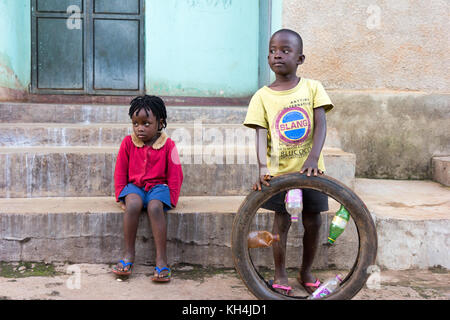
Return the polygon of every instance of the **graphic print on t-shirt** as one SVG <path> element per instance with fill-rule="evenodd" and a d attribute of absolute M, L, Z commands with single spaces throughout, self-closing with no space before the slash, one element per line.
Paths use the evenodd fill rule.
<path fill-rule="evenodd" d="M 299 106 L 295 106 L 284 109 L 279 113 L 275 122 L 275 127 L 279 137 L 282 141 L 288 144 L 300 144 L 307 139 L 311 130 L 311 123 L 310 119 L 306 110 Z"/>

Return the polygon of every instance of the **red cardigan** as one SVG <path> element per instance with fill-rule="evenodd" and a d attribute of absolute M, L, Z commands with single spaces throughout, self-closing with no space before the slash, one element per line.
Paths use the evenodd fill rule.
<path fill-rule="evenodd" d="M 121 144 L 117 158 L 114 176 L 116 202 L 122 190 L 128 183 L 132 183 L 139 187 L 145 187 L 146 192 L 154 186 L 158 184 L 167 184 L 169 188 L 171 203 L 174 208 L 177 204 L 183 179 L 183 173 L 177 149 L 174 142 L 163 133 L 152 146 L 147 146 L 133 134 L 125 137 Z"/>

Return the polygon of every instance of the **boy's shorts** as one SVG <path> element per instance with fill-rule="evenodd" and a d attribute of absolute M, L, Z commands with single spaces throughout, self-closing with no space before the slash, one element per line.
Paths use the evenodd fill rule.
<path fill-rule="evenodd" d="M 318 213 L 328 211 L 328 196 L 321 192 L 311 189 L 302 189 L 303 199 L 303 212 Z M 288 213 L 285 206 L 285 198 L 287 191 L 283 191 L 273 196 L 264 203 L 261 207 L 262 208 L 270 210 L 281 213 Z"/>
<path fill-rule="evenodd" d="M 145 191 L 145 188 L 141 188 L 131 183 L 129 183 L 124 187 L 119 196 L 119 200 L 125 203 L 125 197 L 129 194 L 133 193 L 139 195 L 143 202 L 143 208 L 147 208 L 148 203 L 152 200 L 160 200 L 163 204 L 163 208 L 164 212 L 171 209 L 170 192 L 168 186 L 164 184 L 159 184 L 152 187 L 149 191 Z"/>

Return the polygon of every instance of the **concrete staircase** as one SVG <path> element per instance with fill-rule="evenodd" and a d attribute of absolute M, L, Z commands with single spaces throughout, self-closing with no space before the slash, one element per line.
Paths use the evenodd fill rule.
<path fill-rule="evenodd" d="M 60 261 L 102 263 L 114 263 L 121 257 L 123 244 L 122 211 L 114 199 L 113 178 L 116 154 L 121 141 L 131 130 L 127 106 L 0 103 L 0 261 Z M 169 263 L 189 263 L 216 266 L 232 266 L 230 247 L 231 228 L 234 215 L 257 176 L 257 168 L 254 147 L 254 131 L 241 125 L 246 113 L 246 107 L 181 107 L 169 106 L 167 134 L 177 143 L 185 177 L 178 207 L 168 212 L 168 245 Z M 338 205 L 330 200 L 330 212 L 324 213 L 321 234 L 323 242 L 314 267 L 323 268 L 330 266 L 350 267 L 357 253 L 354 225 L 350 224 L 340 243 L 332 247 L 325 246 L 327 227 Z M 324 153 L 327 173 L 355 189 L 355 155 L 341 151 L 338 133 L 329 127 Z M 136 245 L 137 263 L 154 263 L 154 246 L 146 215 L 142 215 Z M 288 266 L 297 266 L 301 249 L 302 224 L 297 228 L 292 228 L 288 242 Z M 271 266 L 272 257 L 271 252 L 257 249 L 253 254 L 254 264 Z M 271 214 L 262 210 L 255 220 L 255 228 L 271 230 Z M 383 262 L 383 266 L 396 268 L 396 265 Z M 384 220 L 377 216 L 377 223 Z"/>
<path fill-rule="evenodd" d="M 127 106 L 40 105 L 2 104 L 0 110 L 2 117 L 0 128 L 0 172 L 2 172 L 0 190 L 7 197 L 65 197 L 88 196 L 114 196 L 114 183 L 113 178 L 116 155 L 122 139 L 131 132 L 131 128 Z M 185 177 L 181 195 L 190 196 L 244 195 L 255 180 L 257 169 L 254 136 L 254 131 L 241 125 L 246 113 L 246 107 L 169 107 L 167 133 L 177 144 L 183 166 Z M 325 155 L 329 174 L 353 187 L 355 156 L 337 148 L 335 136 L 329 135 Z"/>

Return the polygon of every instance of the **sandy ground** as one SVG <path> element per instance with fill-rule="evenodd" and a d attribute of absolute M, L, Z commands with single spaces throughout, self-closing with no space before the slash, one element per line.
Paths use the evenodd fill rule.
<path fill-rule="evenodd" d="M 7 264 L 3 263 L 0 268 L 11 268 L 15 271 L 10 274 L 0 273 L 0 300 L 22 300 L 26 299 L 39 300 L 171 300 L 254 300 L 255 298 L 248 290 L 233 269 L 224 270 L 220 269 L 205 269 L 194 266 L 180 266 L 173 269 L 173 280 L 169 283 L 161 284 L 153 283 L 149 277 L 152 273 L 153 267 L 141 265 L 135 266 L 132 277 L 123 280 L 118 278 L 110 272 L 110 265 L 99 264 L 55 265 L 53 275 L 35 276 L 33 266 L 25 268 L 20 265 Z M 353 299 L 360 300 L 450 300 L 450 271 L 443 269 L 432 269 L 430 270 L 417 270 L 395 271 L 381 270 L 375 278 L 371 278 L 369 286 L 365 286 Z M 293 290 L 301 290 L 292 278 Z"/>

